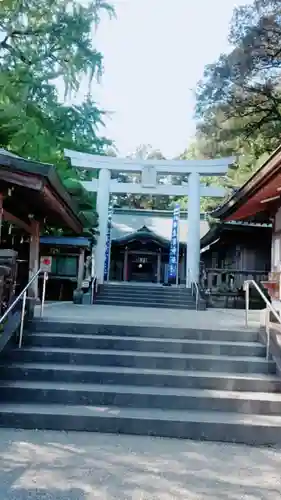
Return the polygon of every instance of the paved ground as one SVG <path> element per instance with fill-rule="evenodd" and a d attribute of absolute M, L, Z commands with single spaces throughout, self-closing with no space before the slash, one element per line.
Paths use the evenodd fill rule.
<path fill-rule="evenodd" d="M 156 325 L 160 325 L 175 327 L 200 328 L 238 329 L 245 328 L 245 311 L 241 310 L 227 309 L 210 309 L 206 311 L 179 310 L 130 307 L 98 305 L 91 306 L 83 305 L 75 305 L 69 302 L 60 302 L 58 303 L 50 303 L 45 305 L 44 316 L 45 319 L 54 320 L 88 322 L 92 322 L 100 324 L 118 324 L 135 325 L 139 324 L 149 326 Z M 250 327 L 256 329 L 260 324 L 261 311 L 250 311 Z M 38 306 L 35 313 L 39 316 L 40 310 Z"/>
<path fill-rule="evenodd" d="M 7 430 L 0 429 L 0 499 L 7 500 L 241 500 L 276 500 L 280 498 L 281 484 L 281 451 L 272 449 L 260 449 L 237 445 L 207 443 L 151 438 L 97 434 Z"/>
<path fill-rule="evenodd" d="M 281 450 L 251 448 L 246 446 L 214 443 L 203 443 L 143 437 L 94 434 L 0 430 L 0 498 L 7 500 L 95 500 L 275 500 L 280 497 L 281 485 Z M 179 327 L 235 329 L 244 328 L 244 311 L 211 309 L 205 312 L 125 307 L 97 306 L 76 306 L 70 303 L 46 304 L 44 317 L 50 320 L 77 321 L 110 324 L 124 324 L 161 325 Z M 250 326 L 255 329 L 260 325 L 261 312 L 250 312 Z"/>

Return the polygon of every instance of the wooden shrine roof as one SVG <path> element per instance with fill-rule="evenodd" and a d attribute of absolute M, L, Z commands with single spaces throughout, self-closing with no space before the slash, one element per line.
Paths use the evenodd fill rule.
<path fill-rule="evenodd" d="M 239 189 L 222 205 L 212 212 L 212 217 L 227 221 L 233 221 L 244 220 L 269 223 L 273 214 L 276 212 L 276 206 L 280 207 L 281 183 L 281 145 L 272 154 L 256 173 L 255 172 L 247 182 Z"/>
<path fill-rule="evenodd" d="M 4 198 L 3 202 L 4 214 L 10 214 L 23 222 L 27 226 L 31 215 L 38 221 L 45 221 L 50 225 L 56 227 L 66 227 L 71 229 L 74 233 L 78 234 L 82 233 L 83 227 L 82 222 L 79 217 L 77 207 L 65 189 L 53 165 L 40 163 L 22 158 L 0 148 L 0 192 Z M 7 215 L 7 220 L 10 220 Z"/>
<path fill-rule="evenodd" d="M 208 232 L 202 237 L 200 241 L 200 246 L 202 250 L 217 241 L 223 237 L 228 237 L 229 232 L 236 235 L 234 236 L 243 242 L 243 237 L 247 237 L 256 234 L 261 235 L 261 239 L 265 234 L 271 235 L 272 229 L 272 225 L 270 224 L 251 223 L 235 222 L 223 222 L 212 224 Z"/>

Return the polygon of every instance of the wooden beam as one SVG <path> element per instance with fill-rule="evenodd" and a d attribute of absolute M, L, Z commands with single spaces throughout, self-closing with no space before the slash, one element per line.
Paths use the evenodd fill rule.
<path fill-rule="evenodd" d="M 77 288 L 80 289 L 82 288 L 82 284 L 84 277 L 84 273 L 85 255 L 85 249 L 81 248 L 79 253 L 78 266 L 77 284 Z"/>
<path fill-rule="evenodd" d="M 29 280 L 31 280 L 38 270 L 40 265 L 39 258 L 40 236 L 40 223 L 35 220 L 31 220 L 31 234 L 30 238 L 29 261 Z M 29 288 L 28 291 L 28 295 L 36 300 L 38 299 L 38 276 Z"/>
<path fill-rule="evenodd" d="M 32 230 L 30 225 L 23 221 L 18 218 L 5 210 L 3 210 L 3 219 L 26 231 L 29 234 L 31 234 Z"/>
<path fill-rule="evenodd" d="M 4 181 L 11 184 L 15 184 L 16 185 L 25 187 L 39 191 L 42 189 L 43 185 L 43 181 L 39 178 L 33 175 L 28 174 L 24 172 L 20 173 L 18 173 L 11 171 L 3 169 L 0 169 L 0 180 Z"/>
<path fill-rule="evenodd" d="M 72 213 L 68 213 L 71 211 L 65 205 L 63 206 L 61 202 L 51 191 L 46 185 L 43 191 L 44 195 L 51 207 L 51 209 L 59 215 L 64 223 L 76 233 L 81 234 L 83 229 L 82 224 L 78 218 Z"/>

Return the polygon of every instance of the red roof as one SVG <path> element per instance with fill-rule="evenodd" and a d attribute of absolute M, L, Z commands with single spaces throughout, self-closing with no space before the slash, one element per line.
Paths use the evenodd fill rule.
<path fill-rule="evenodd" d="M 226 221 L 237 220 L 244 220 L 253 218 L 258 214 L 264 214 L 265 218 L 269 218 L 271 213 L 275 213 L 277 206 L 281 206 L 281 145 L 268 159 L 256 173 L 223 205 L 214 211 L 213 215 Z"/>

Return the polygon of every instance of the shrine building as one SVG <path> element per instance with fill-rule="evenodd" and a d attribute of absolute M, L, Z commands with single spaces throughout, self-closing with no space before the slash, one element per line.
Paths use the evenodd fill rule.
<path fill-rule="evenodd" d="M 113 213 L 111 235 L 110 267 L 109 276 L 109 281 L 129 281 L 159 283 L 164 283 L 168 281 L 168 271 L 170 244 L 172 229 L 173 212 L 168 210 L 159 211 L 155 210 L 133 209 L 126 209 L 116 208 Z M 180 214 L 179 229 L 179 283 L 185 283 L 186 271 L 186 243 L 188 236 L 188 225 L 187 212 L 183 210 Z M 208 231 L 209 225 L 206 219 L 206 214 L 200 214 L 200 237 L 202 238 Z"/>
<path fill-rule="evenodd" d="M 223 204 L 212 213 L 212 216 L 226 223 L 231 222 L 242 223 L 246 223 L 250 225 L 256 225 L 256 232 L 259 232 L 259 237 L 256 241 L 255 248 L 257 254 L 264 246 L 264 240 L 265 226 L 270 227 L 271 239 L 271 256 L 268 268 L 270 272 L 266 282 L 262 283 L 268 288 L 271 288 L 271 296 L 281 304 L 281 279 L 280 281 L 281 273 L 281 146 L 279 146 L 269 157 L 259 170 L 257 170 L 245 184 L 239 189 Z M 264 227 L 257 228 L 259 225 Z"/>

